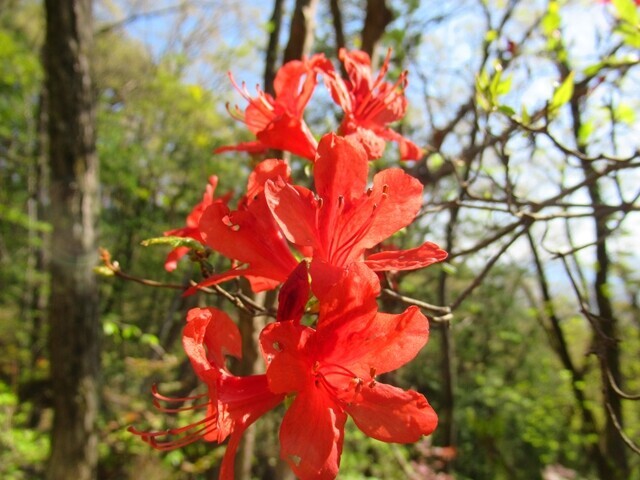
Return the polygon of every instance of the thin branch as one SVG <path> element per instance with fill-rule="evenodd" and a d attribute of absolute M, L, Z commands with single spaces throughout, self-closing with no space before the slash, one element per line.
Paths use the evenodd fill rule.
<path fill-rule="evenodd" d="M 640 455 L 640 446 L 637 444 L 627 436 L 617 417 L 614 412 L 612 407 L 609 402 L 606 402 L 606 407 L 610 418 L 614 426 L 624 443 L 635 453 Z"/>
<path fill-rule="evenodd" d="M 417 306 L 425 310 L 440 314 L 446 315 L 451 314 L 451 309 L 448 307 L 439 306 L 435 305 L 403 295 L 389 288 L 382 289 L 383 294 L 391 298 L 398 300 L 407 305 Z"/>

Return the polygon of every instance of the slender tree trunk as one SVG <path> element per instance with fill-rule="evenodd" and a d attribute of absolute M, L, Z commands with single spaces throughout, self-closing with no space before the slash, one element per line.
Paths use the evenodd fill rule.
<path fill-rule="evenodd" d="M 266 323 L 267 319 L 262 316 L 255 316 L 243 311 L 238 311 L 238 324 L 242 339 L 242 359 L 234 365 L 233 373 L 240 376 L 247 376 L 264 372 L 265 366 L 259 348 L 259 336 Z M 247 430 L 243 436 L 235 461 L 236 479 L 251 479 L 252 461 L 257 447 L 256 442 L 256 425 L 252 424 Z M 245 294 L 252 297 L 255 302 L 264 306 L 272 306 L 276 300 L 275 291 L 263 292 L 255 294 L 251 291 L 247 283 L 243 282 L 243 289 Z"/>
<path fill-rule="evenodd" d="M 609 295 L 609 286 L 608 281 L 610 260 L 608 250 L 609 229 L 607 225 L 608 216 L 593 214 L 593 225 L 596 242 L 596 273 L 592 287 L 598 314 L 590 319 L 594 329 L 594 337 L 596 341 L 596 352 L 599 358 L 602 378 L 603 412 L 606 419 L 604 439 L 605 447 L 605 455 L 608 460 L 608 465 L 598 466 L 601 479 L 621 480 L 627 479 L 630 475 L 626 446 L 616 424 L 624 427 L 621 399 L 615 391 L 609 380 L 609 374 L 618 386 L 622 386 L 622 375 L 620 367 L 620 352 L 618 342 L 617 322 Z M 579 139 L 582 121 L 580 104 L 582 100 L 581 94 L 571 98 L 571 107 L 574 138 Z M 603 201 L 599 183 L 595 181 L 586 186 L 592 205 L 601 205 Z M 581 160 L 581 166 L 585 177 L 591 177 L 595 172 L 592 163 Z M 577 141 L 579 152 L 586 154 L 586 146 Z"/>
<path fill-rule="evenodd" d="M 31 365 L 34 366 L 43 352 L 44 343 L 43 324 L 46 319 L 47 294 L 45 271 L 49 268 L 48 233 L 36 226 L 48 220 L 44 215 L 48 199 L 49 186 L 48 181 L 49 170 L 48 165 L 48 108 L 46 91 L 44 87 L 39 97 L 36 118 L 36 139 L 34 151 L 34 160 L 30 168 L 28 183 L 29 197 L 27 207 L 30 222 L 29 237 L 29 247 L 30 251 L 27 265 L 24 310 L 23 316 L 30 328 Z"/>
<path fill-rule="evenodd" d="M 330 9 L 331 11 L 334 30 L 336 37 L 336 50 L 338 51 L 342 48 L 346 48 L 346 42 L 344 34 L 340 0 L 330 0 Z"/>
<path fill-rule="evenodd" d="M 366 15 L 364 26 L 362 32 L 362 50 L 369 54 L 372 60 L 372 66 L 375 66 L 375 50 L 387 26 L 393 19 L 393 14 L 386 4 L 386 0 L 367 0 Z"/>
<path fill-rule="evenodd" d="M 543 323 L 543 314 L 547 317 L 552 327 L 545 327 L 548 333 L 552 350 L 556 353 L 564 368 L 571 374 L 572 380 L 571 385 L 574 397 L 580 412 L 582 421 L 582 434 L 599 436 L 598 426 L 596 420 L 583 389 L 580 385 L 584 382 L 584 374 L 575 365 L 570 354 L 569 348 L 553 303 L 547 278 L 536 246 L 531 233 L 527 232 L 528 239 L 536 268 L 537 278 L 543 302 L 539 309 L 540 322 Z M 608 468 L 608 459 L 602 445 L 598 442 L 586 447 L 599 472 L 606 472 Z"/>
<path fill-rule="evenodd" d="M 274 0 L 274 5 L 272 15 L 270 21 L 270 31 L 268 44 L 265 57 L 264 87 L 264 91 L 272 95 L 275 94 L 273 86 L 278 54 L 278 44 L 282 20 L 282 10 L 283 0 Z"/>
<path fill-rule="evenodd" d="M 314 30 L 315 24 L 314 19 L 318 4 L 318 0 L 296 0 L 295 9 L 292 18 L 289 39 L 284 55 L 283 63 L 293 60 L 300 59 L 304 56 L 310 53 L 314 37 Z"/>
<path fill-rule="evenodd" d="M 96 227 L 98 204 L 98 161 L 95 148 L 94 112 L 88 55 L 92 34 L 92 0 L 45 0 L 46 20 L 45 70 L 49 102 L 49 140 L 51 201 L 50 218 L 53 228 L 51 240 L 51 289 L 49 305 L 49 344 L 54 403 L 54 419 L 52 433 L 52 446 L 48 475 L 48 480 L 87 480 L 96 478 L 97 450 L 96 418 L 98 410 L 97 379 L 99 371 L 99 323 L 96 280 L 92 270 L 96 262 Z"/>

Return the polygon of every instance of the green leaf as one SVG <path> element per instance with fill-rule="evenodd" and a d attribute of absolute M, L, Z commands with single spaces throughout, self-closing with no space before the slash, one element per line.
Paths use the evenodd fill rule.
<path fill-rule="evenodd" d="M 490 43 L 497 39 L 498 35 L 498 33 L 496 30 L 492 29 L 488 31 L 487 32 L 485 36 L 485 41 L 486 43 Z"/>
<path fill-rule="evenodd" d="M 105 336 L 108 336 L 119 335 L 119 329 L 118 325 L 114 322 L 110 321 L 105 321 L 103 325 L 103 332 Z"/>
<path fill-rule="evenodd" d="M 587 145 L 589 138 L 593 132 L 595 127 L 593 120 L 582 122 L 578 134 L 578 143 L 581 145 Z"/>
<path fill-rule="evenodd" d="M 620 21 L 619 25 L 615 28 L 616 32 L 622 35 L 626 44 L 635 48 L 640 48 L 640 15 L 638 12 L 637 6 L 633 0 L 613 0 L 612 2 L 617 12 Z"/>
<path fill-rule="evenodd" d="M 612 4 L 613 4 L 619 16 L 619 19 L 632 25 L 636 25 L 640 21 L 640 17 L 638 13 L 637 7 L 633 0 L 612 0 Z"/>
<path fill-rule="evenodd" d="M 97 266 L 93 268 L 93 272 L 98 275 L 106 277 L 111 277 L 115 275 L 115 274 L 112 269 L 109 268 L 105 266 Z"/>
<path fill-rule="evenodd" d="M 439 169 L 444 163 L 445 160 L 441 154 L 437 152 L 434 153 L 428 156 L 427 161 L 429 168 L 435 170 Z"/>
<path fill-rule="evenodd" d="M 628 125 L 634 124 L 636 117 L 636 113 L 634 109 L 627 104 L 620 104 L 615 108 L 614 113 L 614 120 L 622 122 Z"/>
<path fill-rule="evenodd" d="M 0 205 L 0 220 L 25 228 L 25 229 L 45 233 L 51 232 L 52 228 L 50 223 L 32 219 L 29 215 L 25 213 L 20 209 L 9 206 Z"/>
<path fill-rule="evenodd" d="M 531 117 L 525 105 L 523 104 L 522 103 L 521 114 L 521 118 L 522 124 L 527 125 L 531 124 Z"/>
<path fill-rule="evenodd" d="M 440 264 L 442 269 L 446 274 L 453 275 L 457 274 L 457 268 L 452 264 L 448 262 L 444 262 Z"/>
<path fill-rule="evenodd" d="M 546 36 L 553 36 L 554 32 L 560 28 L 561 24 L 561 18 L 559 14 L 559 6 L 557 1 L 553 0 L 549 2 L 549 7 L 548 11 L 543 18 L 541 23 L 543 31 Z"/>
<path fill-rule="evenodd" d="M 152 334 L 147 333 L 143 333 L 140 338 L 140 342 L 143 344 L 152 345 L 158 345 L 159 341 L 158 337 Z"/>
<path fill-rule="evenodd" d="M 559 87 L 555 91 L 549 105 L 549 112 L 555 112 L 561 107 L 569 101 L 572 97 L 574 90 L 574 76 L 575 72 L 571 71 L 567 76 Z"/>
<path fill-rule="evenodd" d="M 199 252 L 205 252 L 205 247 L 201 243 L 191 238 L 168 236 L 164 237 L 157 237 L 144 240 L 140 243 L 143 246 L 162 245 L 166 245 L 170 246 L 174 248 L 181 247 L 187 247 L 195 250 Z"/>
<path fill-rule="evenodd" d="M 498 111 L 510 117 L 514 116 L 516 114 L 515 110 L 511 107 L 507 105 L 501 105 L 499 106 L 498 107 Z"/>

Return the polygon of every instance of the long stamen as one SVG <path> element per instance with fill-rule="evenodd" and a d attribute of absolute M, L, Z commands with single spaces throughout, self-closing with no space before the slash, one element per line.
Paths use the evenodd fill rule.
<path fill-rule="evenodd" d="M 236 104 L 233 109 L 230 107 L 230 103 L 228 101 L 226 104 L 226 109 L 232 118 L 243 123 L 246 123 L 245 118 L 244 112 L 240 110 L 240 109 Z"/>
<path fill-rule="evenodd" d="M 133 427 L 129 427 L 128 431 L 136 435 L 140 436 L 142 440 L 154 448 L 160 450 L 165 451 L 180 448 L 201 439 L 207 435 L 217 430 L 217 416 L 210 416 L 200 421 L 190 425 L 176 429 L 171 429 L 158 432 L 143 432 L 138 430 Z M 180 435 L 204 423 L 204 425 L 194 431 L 174 440 L 166 441 L 158 441 L 157 438 L 174 435 Z"/>
<path fill-rule="evenodd" d="M 275 109 L 272 103 L 258 87 L 258 90 L 257 98 L 253 98 L 248 91 L 245 82 L 242 82 L 242 86 L 239 86 L 235 80 L 231 72 L 227 73 L 234 87 L 241 95 L 246 100 L 258 110 L 264 116 L 268 119 L 273 119 Z M 246 122 L 244 114 L 235 115 L 227 108 L 232 117 L 246 124 Z M 236 110 L 239 110 L 236 105 Z"/>
<path fill-rule="evenodd" d="M 154 398 L 162 401 L 171 402 L 181 402 L 193 400 L 197 400 L 202 398 L 208 396 L 208 393 L 204 393 L 192 396 L 182 397 L 168 397 L 163 395 L 159 393 L 157 385 L 154 384 L 151 388 L 152 394 Z"/>
<path fill-rule="evenodd" d="M 210 405 L 210 402 L 208 400 L 207 402 L 183 407 L 177 407 L 173 408 L 163 407 L 159 402 L 159 401 L 154 399 L 153 402 L 155 408 L 159 411 L 165 413 L 177 413 L 185 411 L 204 409 Z"/>
<path fill-rule="evenodd" d="M 406 81 L 406 72 L 403 72 L 395 83 L 386 93 L 384 97 L 380 96 L 380 91 L 372 101 L 369 101 L 371 95 L 367 97 L 367 101 L 360 104 L 357 113 L 358 117 L 362 119 L 370 119 L 376 116 L 403 95 L 403 88 Z"/>

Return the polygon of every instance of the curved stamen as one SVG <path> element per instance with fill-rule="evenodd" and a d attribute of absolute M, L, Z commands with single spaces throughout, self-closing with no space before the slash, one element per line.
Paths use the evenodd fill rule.
<path fill-rule="evenodd" d="M 163 401 L 175 403 L 179 402 L 183 402 L 193 400 L 197 400 L 202 398 L 208 396 L 208 393 L 204 393 L 192 396 L 182 397 L 168 397 L 163 395 L 159 393 L 158 388 L 155 383 L 151 388 L 152 395 L 155 399 Z"/>
<path fill-rule="evenodd" d="M 365 102 L 360 103 L 355 115 L 362 120 L 369 120 L 373 118 L 381 112 L 385 110 L 399 98 L 403 96 L 404 94 L 403 88 L 406 81 L 406 72 L 403 72 L 393 86 L 385 93 L 385 97 L 381 96 L 381 92 L 376 92 L 375 98 L 371 99 L 372 95 L 368 95 Z"/>
<path fill-rule="evenodd" d="M 204 409 L 209 407 L 210 403 L 209 401 L 203 403 L 182 407 L 177 407 L 173 408 L 163 407 L 159 402 L 159 401 L 154 399 L 153 402 L 154 407 L 159 411 L 165 413 L 177 413 L 185 411 Z"/>
<path fill-rule="evenodd" d="M 214 432 L 218 429 L 216 421 L 218 419 L 213 417 L 208 417 L 202 421 L 177 429 L 173 429 L 157 432 L 143 432 L 138 430 L 133 427 L 129 427 L 128 431 L 136 435 L 140 436 L 143 441 L 158 450 L 164 451 L 171 450 L 183 447 L 203 438 L 209 434 Z M 157 438 L 166 436 L 182 434 L 199 425 L 206 421 L 214 420 L 210 423 L 180 438 L 168 441 L 158 441 Z"/>

